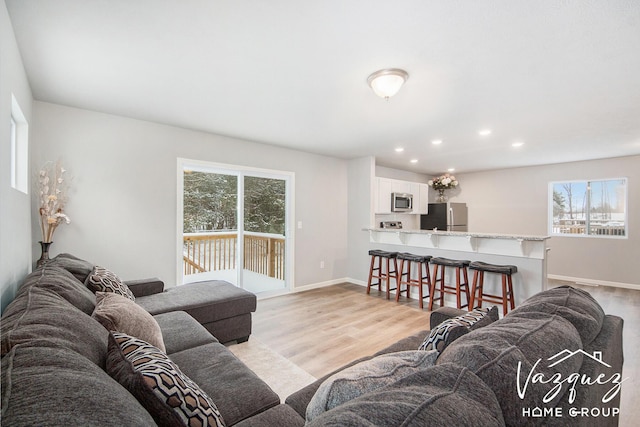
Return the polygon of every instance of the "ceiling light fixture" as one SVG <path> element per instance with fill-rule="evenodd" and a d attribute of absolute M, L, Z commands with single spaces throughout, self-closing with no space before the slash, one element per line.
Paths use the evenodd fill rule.
<path fill-rule="evenodd" d="M 492 133 L 491 129 L 483 129 L 477 132 L 481 136 L 487 136 L 491 134 Z"/>
<path fill-rule="evenodd" d="M 518 141 L 513 143 L 512 142 L 512 147 L 516 148 L 520 147 L 524 145 L 524 142 Z"/>
<path fill-rule="evenodd" d="M 370 75 L 367 80 L 369 85 L 377 95 L 388 100 L 392 96 L 393 96 L 398 92 L 409 76 L 407 72 L 400 69 L 393 68 L 391 69 L 385 69 L 377 71 Z"/>
<path fill-rule="evenodd" d="M 446 170 L 449 172 L 450 173 L 455 171 L 455 168 L 450 168 Z"/>
<path fill-rule="evenodd" d="M 404 148 L 400 147 L 396 148 L 395 147 L 395 151 L 399 153 L 404 151 Z"/>
<path fill-rule="evenodd" d="M 439 139 L 437 140 L 433 140 L 430 142 L 434 145 L 437 145 L 442 144 L 443 141 Z"/>
<path fill-rule="evenodd" d="M 410 163 L 414 164 L 418 162 L 418 159 L 412 159 L 411 158 Z"/>

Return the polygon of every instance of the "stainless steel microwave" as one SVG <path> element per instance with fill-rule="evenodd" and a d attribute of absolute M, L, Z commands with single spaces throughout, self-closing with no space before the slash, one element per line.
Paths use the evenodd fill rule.
<path fill-rule="evenodd" d="M 413 209 L 413 195 L 408 193 L 392 193 L 391 202 L 391 212 L 411 212 Z"/>

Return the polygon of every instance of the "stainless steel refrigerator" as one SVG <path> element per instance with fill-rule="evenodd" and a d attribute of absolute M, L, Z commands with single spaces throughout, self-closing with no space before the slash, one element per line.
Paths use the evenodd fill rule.
<path fill-rule="evenodd" d="M 462 203 L 446 202 L 448 203 L 428 203 L 428 214 L 421 215 L 420 226 L 421 230 L 432 230 L 436 228 L 441 231 L 459 231 L 464 232 L 468 231 L 468 222 L 467 224 L 468 210 L 466 204 Z"/>

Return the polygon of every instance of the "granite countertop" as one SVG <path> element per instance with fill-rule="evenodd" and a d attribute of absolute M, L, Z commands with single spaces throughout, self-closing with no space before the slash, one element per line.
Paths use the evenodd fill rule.
<path fill-rule="evenodd" d="M 549 239 L 550 236 L 515 235 L 510 234 L 490 233 L 457 232 L 455 231 L 414 230 L 404 229 L 394 229 L 372 228 L 366 228 L 362 231 L 386 232 L 391 233 L 416 234 L 462 237 L 484 238 L 495 239 L 505 239 L 527 241 L 543 241 Z"/>

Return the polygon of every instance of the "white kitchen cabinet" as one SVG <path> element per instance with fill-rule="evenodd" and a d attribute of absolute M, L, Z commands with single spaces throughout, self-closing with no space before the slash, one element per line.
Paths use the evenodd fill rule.
<path fill-rule="evenodd" d="M 388 214 L 392 213 L 391 208 L 391 194 L 394 192 L 393 187 L 393 180 L 385 178 L 381 178 L 377 177 L 376 182 L 377 188 L 375 194 L 377 195 L 375 214 Z"/>
<path fill-rule="evenodd" d="M 428 203 L 428 184 L 398 180 L 380 177 L 376 177 L 375 182 L 376 187 L 374 192 L 375 196 L 375 214 L 391 214 L 391 193 L 408 193 L 413 195 L 413 214 L 426 214 Z"/>

